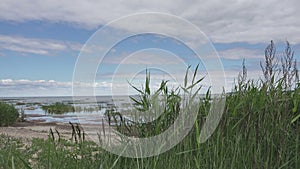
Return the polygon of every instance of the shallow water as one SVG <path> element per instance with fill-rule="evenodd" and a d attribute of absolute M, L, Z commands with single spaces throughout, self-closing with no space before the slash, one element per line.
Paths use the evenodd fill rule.
<path fill-rule="evenodd" d="M 104 112 L 105 114 L 105 109 L 101 109 L 100 111 L 92 112 L 71 112 L 63 114 L 54 115 L 50 114 L 46 114 L 42 109 L 38 108 L 39 109 L 31 110 L 24 110 L 24 113 L 28 116 L 24 119 L 30 121 L 36 121 L 53 122 L 66 123 L 73 122 L 71 123 L 91 124 L 102 124 L 102 121 L 106 121 L 103 119 L 105 119 Z"/>
<path fill-rule="evenodd" d="M 24 120 L 32 121 L 55 122 L 63 123 L 67 123 L 71 122 L 73 123 L 88 124 L 101 124 L 106 122 L 104 114 L 107 108 L 107 107 L 118 104 L 123 104 L 127 102 L 128 98 L 123 96 L 115 97 L 113 102 L 112 97 L 108 96 L 96 96 L 96 103 L 94 102 L 95 98 L 89 97 L 78 97 L 74 99 L 73 97 L 28 97 L 0 98 L 0 100 L 13 104 L 17 109 L 21 110 L 23 109 L 26 116 Z M 48 114 L 43 110 L 41 109 L 41 105 L 47 105 L 52 104 L 57 102 L 61 102 L 67 104 L 71 104 L 74 106 L 79 106 L 83 108 L 86 107 L 98 107 L 102 108 L 98 111 L 94 111 L 90 112 L 86 111 L 78 112 L 70 112 L 62 114 Z"/>

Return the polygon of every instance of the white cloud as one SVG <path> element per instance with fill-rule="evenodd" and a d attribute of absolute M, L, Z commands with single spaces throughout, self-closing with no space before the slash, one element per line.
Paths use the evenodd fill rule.
<path fill-rule="evenodd" d="M 45 96 L 66 95 L 71 95 L 71 88 L 70 83 L 66 82 L 61 82 L 41 80 L 34 80 L 34 81 L 26 79 L 12 80 L 14 79 L 4 79 L 0 80 L 0 86 L 1 94 L 0 96 L 4 97 L 13 96 Z"/>
<path fill-rule="evenodd" d="M 264 55 L 263 51 L 262 51 L 258 49 L 253 49 L 237 48 L 234 48 L 230 49 L 219 51 L 219 54 L 221 58 L 234 60 L 245 59 L 262 59 Z"/>
<path fill-rule="evenodd" d="M 0 79 L 0 91 L 1 89 L 0 97 L 17 96 L 51 96 L 72 95 L 72 84 L 74 84 L 76 89 L 84 91 L 89 88 L 95 88 L 96 95 L 105 95 L 118 94 L 116 95 L 125 94 L 131 94 L 136 93 L 126 80 L 126 76 L 129 81 L 132 76 L 131 74 L 123 74 L 116 76 L 114 80 L 109 80 L 96 81 L 95 83 L 79 82 L 61 82 L 53 80 L 38 80 L 20 79 L 16 80 L 12 79 Z M 234 79 L 238 79 L 237 78 L 239 71 L 228 70 L 224 72 L 220 71 L 212 71 L 209 77 L 207 72 L 198 72 L 198 78 L 205 77 L 201 84 L 205 88 L 203 88 L 202 92 L 207 92 L 203 90 L 205 90 L 210 86 L 214 85 L 218 91 L 222 91 L 223 86 L 227 92 L 232 90 L 234 82 Z M 183 85 L 183 80 L 185 72 L 180 72 L 182 73 L 177 73 L 168 75 L 156 74 L 151 74 L 151 81 L 152 89 L 157 88 L 162 80 L 170 80 L 169 83 L 170 87 L 176 87 L 179 85 Z M 145 75 L 140 74 L 132 79 L 131 83 L 140 88 L 143 84 L 145 79 Z M 248 70 L 248 79 L 259 79 L 262 75 L 261 71 L 257 70 Z M 225 78 L 226 82 L 224 85 L 223 74 L 225 72 Z M 213 83 L 212 85 L 211 79 Z"/>
<path fill-rule="evenodd" d="M 248 42 L 253 43 L 269 41 L 271 39 L 277 40 L 278 39 L 283 40 L 287 39 L 294 43 L 300 42 L 300 37 L 295 35 L 300 34 L 300 20 L 298 16 L 300 15 L 300 3 L 298 0 L 284 1 L 277 0 L 271 1 L 263 1 L 255 0 L 251 1 L 241 0 L 233 0 L 224 2 L 216 0 L 204 1 L 198 1 L 194 0 L 188 1 L 183 0 L 175 2 L 171 0 L 159 1 L 160 0 L 146 1 L 100 1 L 94 0 L 90 1 L 70 0 L 61 1 L 55 0 L 47 0 L 43 1 L 35 0 L 13 1 L 9 0 L 2 0 L 0 7 L 0 19 L 5 20 L 10 20 L 19 22 L 30 20 L 45 20 L 55 22 L 70 22 L 86 28 L 94 28 L 107 23 L 112 20 L 127 15 L 138 12 L 150 12 L 152 11 L 169 13 L 183 17 L 195 24 L 209 36 L 213 41 L 225 43 L 232 42 Z M 159 27 L 160 21 L 154 21 L 151 23 L 144 23 L 144 26 L 149 26 L 155 28 Z M 181 30 L 180 34 L 188 33 L 187 30 Z M 172 27 L 175 29 L 170 31 L 178 30 L 180 28 Z M 137 29 L 129 26 L 127 29 Z"/>
<path fill-rule="evenodd" d="M 4 79 L 0 80 L 0 88 L 1 92 L 0 97 L 15 96 L 49 96 L 72 95 L 72 86 L 73 82 L 61 82 L 53 80 L 38 80 L 20 79 L 16 80 L 12 79 Z M 111 86 L 111 83 L 104 81 L 100 82 L 92 83 L 77 82 L 74 82 L 74 85 L 81 88 L 86 88 L 95 87 L 99 89 L 103 93 L 107 88 Z"/>
<path fill-rule="evenodd" d="M 197 26 L 212 39 L 216 43 L 247 42 L 251 44 L 268 42 L 272 39 L 276 41 L 279 40 L 289 40 L 291 44 L 300 43 L 300 22 L 300 9 L 300 1 L 296 0 L 291 0 L 286 2 L 277 0 L 271 1 L 263 1 L 255 0 L 251 1 L 241 0 L 219 1 L 215 0 L 205 1 L 198 1 L 194 0 L 188 1 L 183 0 L 179 1 L 166 0 L 162 1 L 155 0 L 149 1 L 134 1 L 130 0 L 122 1 L 106 1 L 92 0 L 88 1 L 74 0 L 66 0 L 62 1 L 54 0 L 26 0 L 20 1 L 2 0 L 0 4 L 0 20 L 5 21 L 24 22 L 32 20 L 42 20 L 48 22 L 67 22 L 86 29 L 94 29 L 120 17 L 139 12 L 163 12 L 183 17 Z M 82 48 L 82 44 L 71 42 L 58 41 L 47 39 L 38 39 L 15 36 L 0 35 L 0 56 L 5 55 L 1 50 L 8 50 L 26 53 L 49 55 L 53 52 L 69 50 L 78 51 Z M 46 90 L 51 94 L 50 88 L 54 90 L 66 93 L 71 93 L 71 82 L 57 82 L 53 80 L 47 81 L 15 80 L 7 79 L 5 80 L 0 80 L 0 88 L 11 92 L 22 90 L 22 92 L 30 91 L 33 93 L 38 93 L 35 89 Z M 234 60 L 244 58 L 258 59 L 263 58 L 263 51 L 260 51 L 241 48 L 235 48 L 219 52 L 222 58 Z M 150 59 L 154 57 L 149 54 L 144 58 L 138 57 L 134 57 L 126 62 L 128 64 L 134 63 L 143 64 L 176 64 L 167 59 L 161 58 Z M 143 22 L 143 20 L 137 20 L 143 27 L 147 27 L 158 30 L 165 24 L 162 20 L 155 19 L 148 23 Z M 169 31 L 173 34 L 179 34 L 182 36 L 188 36 L 192 34 L 191 30 L 186 30 L 176 26 L 176 23 L 166 23 L 171 25 Z M 232 79 L 237 77 L 238 71 L 227 71 L 226 72 L 226 80 L 233 83 Z M 111 82 L 98 82 L 95 84 L 79 84 L 88 86 L 95 85 L 100 88 L 111 87 Z M 93 52 L 96 50 L 105 50 L 104 46 L 95 46 L 86 47 L 84 52 Z M 134 27 L 129 23 L 127 24 L 122 24 L 122 28 L 133 31 L 141 29 L 138 27 Z M 252 70 L 247 73 L 249 77 L 257 78 L 260 71 Z M 118 63 L 125 57 L 119 56 L 110 60 L 113 63 Z M 222 72 L 214 72 L 213 76 L 217 77 Z M 133 77 L 125 73 L 119 77 Z M 190 37 L 192 42 L 197 37 Z M 175 77 L 183 77 L 181 73 Z M 157 79 L 165 77 L 156 76 Z M 100 37 L 105 40 L 107 37 Z M 109 31 L 107 36 L 110 36 Z"/>
<path fill-rule="evenodd" d="M 22 53 L 28 53 L 44 55 L 48 55 L 54 52 L 60 51 L 71 50 L 80 50 L 81 46 L 81 44 L 74 42 L 69 42 L 57 41 L 46 39 L 42 39 L 26 38 L 18 36 L 13 36 L 1 35 L 0 33 L 0 50 L 7 50 L 14 51 Z"/>
<path fill-rule="evenodd" d="M 0 80 L 0 86 L 3 87 L 10 87 L 21 86 L 25 86 L 30 85 L 28 86 L 45 87 L 70 87 L 71 85 L 71 83 L 69 82 L 59 82 L 52 80 L 47 81 L 45 80 L 35 80 L 21 79 L 17 80 L 9 79 L 4 79 Z"/>

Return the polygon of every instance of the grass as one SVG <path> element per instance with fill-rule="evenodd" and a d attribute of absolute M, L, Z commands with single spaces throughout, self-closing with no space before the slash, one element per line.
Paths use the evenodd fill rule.
<path fill-rule="evenodd" d="M 68 112 L 75 112 L 75 108 L 71 105 L 63 104 L 65 103 L 56 102 L 55 104 L 49 105 L 44 105 L 41 107 L 46 113 L 53 114 L 62 114 Z"/>
<path fill-rule="evenodd" d="M 190 133 L 178 144 L 170 150 L 157 156 L 145 158 L 127 158 L 118 156 L 105 151 L 94 143 L 84 140 L 84 132 L 80 128 L 73 124 L 72 140 L 61 139 L 58 134 L 50 131 L 48 140 L 33 139 L 30 147 L 26 147 L 20 140 L 12 139 L 6 136 L 0 136 L 0 168 L 108 168 L 145 168 L 158 169 L 163 168 L 167 169 L 180 168 L 188 169 L 205 168 L 300 168 L 300 90 L 300 84 L 296 82 L 293 88 L 285 78 L 290 76 L 275 77 L 272 67 L 263 67 L 263 71 L 267 73 L 264 80 L 254 81 L 246 78 L 246 69 L 243 65 L 243 71 L 232 91 L 226 95 L 225 111 L 217 128 L 211 137 L 205 143 L 199 144 L 199 132 L 205 121 L 211 102 L 210 91 L 207 91 L 206 97 L 199 99 L 199 110 L 195 125 Z M 116 125 L 117 129 L 125 134 L 133 136 L 146 137 L 161 133 L 173 123 L 178 114 L 178 105 L 183 98 L 179 91 L 186 93 L 192 98 L 197 93 L 201 80 L 196 77 L 197 67 L 189 86 L 187 75 L 184 81 L 184 85 L 180 88 L 168 89 L 166 81 L 162 81 L 161 86 L 158 90 L 151 92 L 149 87 L 150 81 L 150 74 L 146 74 L 145 86 L 141 89 L 135 88 L 139 93 L 139 98 L 132 98 L 135 103 L 135 110 L 142 113 L 149 110 L 154 104 L 153 99 L 156 94 L 165 99 L 166 106 L 162 115 L 152 123 L 139 124 L 130 121 L 124 117 L 114 109 L 108 111 L 106 116 Z M 272 51 L 269 45 L 267 52 Z"/>
<path fill-rule="evenodd" d="M 83 107 L 83 108 L 79 106 L 73 106 L 71 105 L 58 102 L 55 103 L 50 105 L 42 105 L 41 107 L 46 113 L 51 114 L 62 114 L 70 112 L 80 112 L 85 111 L 83 112 L 99 111 L 100 108 L 98 107 Z"/>

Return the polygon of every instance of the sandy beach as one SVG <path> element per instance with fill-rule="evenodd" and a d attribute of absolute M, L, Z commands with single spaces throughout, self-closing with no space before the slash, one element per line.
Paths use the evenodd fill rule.
<path fill-rule="evenodd" d="M 62 123 L 51 122 L 35 121 L 26 121 L 24 122 L 18 122 L 13 125 L 6 127 L 0 127 L 0 135 L 3 134 L 11 137 L 18 138 L 26 142 L 30 141 L 32 138 L 36 138 L 47 139 L 51 128 L 54 133 L 55 138 L 59 138 L 56 132 L 56 129 L 59 133 L 61 138 L 66 139 L 72 139 L 72 127 L 70 124 Z M 96 134 L 101 133 L 103 136 L 103 127 L 105 127 L 105 131 L 107 136 L 116 136 L 111 132 L 107 132 L 111 130 L 110 129 L 109 126 L 102 126 L 91 124 L 87 125 L 85 124 L 84 126 L 80 126 L 82 130 L 86 133 L 88 133 L 86 137 L 85 136 L 86 140 L 91 141 L 95 141 L 97 142 L 98 135 Z"/>
<path fill-rule="evenodd" d="M 41 138 L 45 139 L 48 138 L 48 133 L 49 135 L 50 128 L 55 131 L 56 128 L 60 133 L 61 133 L 63 137 L 68 137 L 69 134 L 71 137 L 72 130 L 70 125 L 54 123 L 50 123 L 35 121 L 27 121 L 25 122 L 19 122 L 14 124 L 14 125 L 7 127 L 0 127 L 0 133 L 3 134 L 13 137 L 18 138 L 24 139 Z"/>

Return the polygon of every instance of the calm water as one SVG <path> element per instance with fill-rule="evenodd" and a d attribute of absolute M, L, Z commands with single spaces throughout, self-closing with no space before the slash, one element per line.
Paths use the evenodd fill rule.
<path fill-rule="evenodd" d="M 130 99 L 126 96 L 118 96 L 114 97 L 108 96 L 86 97 L 77 97 L 75 98 L 62 96 L 64 97 L 20 97 L 0 98 L 3 101 L 15 105 L 16 108 L 20 110 L 23 109 L 25 114 L 27 115 L 26 120 L 31 121 L 35 120 L 47 122 L 59 122 L 66 123 L 73 122 L 71 123 L 92 124 L 101 124 L 106 121 L 104 119 L 104 114 L 107 108 L 113 105 L 120 107 L 123 105 L 128 105 Z M 57 102 L 61 102 L 66 104 L 70 104 L 74 106 L 77 106 L 89 108 L 101 107 L 99 111 L 85 112 L 70 112 L 60 115 L 54 115 L 48 114 L 40 108 L 43 105 L 47 105 L 52 104 Z"/>

